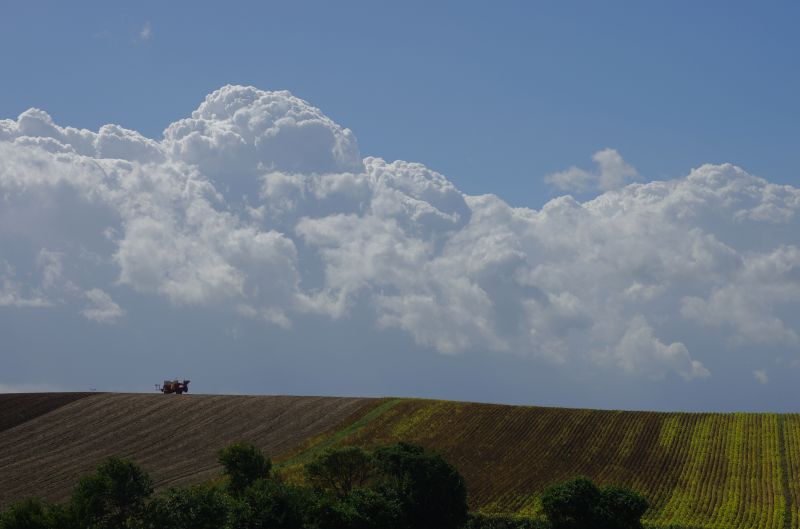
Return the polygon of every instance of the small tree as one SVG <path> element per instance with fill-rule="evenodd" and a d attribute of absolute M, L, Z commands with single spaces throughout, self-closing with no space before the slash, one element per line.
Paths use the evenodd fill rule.
<path fill-rule="evenodd" d="M 379 448 L 374 455 L 383 479 L 380 489 L 389 497 L 395 496 L 401 504 L 406 525 L 414 529 L 460 529 L 467 520 L 467 493 L 464 481 L 457 469 L 445 461 L 440 455 L 433 453 L 425 453 L 423 447 L 403 442 L 395 445 Z"/>
<path fill-rule="evenodd" d="M 146 499 L 153 493 L 152 482 L 148 475 L 132 462 L 116 458 L 110 458 L 102 464 L 94 474 L 81 479 L 71 498 L 71 509 L 79 526 L 95 529 L 117 529 L 129 526 L 132 521 L 140 517 L 144 510 Z"/>
<path fill-rule="evenodd" d="M 597 529 L 642 529 L 641 519 L 648 507 L 648 503 L 644 496 L 624 487 L 609 486 L 601 488 L 597 509 Z"/>
<path fill-rule="evenodd" d="M 626 488 L 610 486 L 600 489 L 590 479 L 583 477 L 576 477 L 564 483 L 554 485 L 546 489 L 541 496 L 542 508 L 554 529 L 641 529 L 641 518 L 648 506 L 646 498 Z"/>
<path fill-rule="evenodd" d="M 277 480 L 259 479 L 241 491 L 230 511 L 227 527 L 231 529 L 303 529 L 309 516 L 313 500 L 308 489 L 289 485 Z"/>
<path fill-rule="evenodd" d="M 314 509 L 314 527 L 326 529 L 407 529 L 407 525 L 401 504 L 398 499 L 381 491 L 370 488 L 356 488 L 342 501 L 331 495 L 319 496 L 317 504 Z"/>
<path fill-rule="evenodd" d="M 374 473 L 375 469 L 374 461 L 371 455 L 357 447 L 350 446 L 337 449 L 328 450 L 306 465 L 305 472 L 307 481 L 318 490 L 322 490 L 333 493 L 337 498 L 342 499 L 348 496 L 354 488 L 365 486 Z"/>
<path fill-rule="evenodd" d="M 12 505 L 4 512 L 0 513 L 0 529 L 56 529 L 51 523 L 48 515 L 47 508 L 40 500 L 33 498 L 29 498 L 16 503 Z"/>
<path fill-rule="evenodd" d="M 380 493 L 372 489 L 354 489 L 345 501 L 355 514 L 348 529 L 398 529 L 402 527 L 403 519 L 402 507 L 399 501 L 390 495 Z"/>
<path fill-rule="evenodd" d="M 148 506 L 144 526 L 150 529 L 219 529 L 223 526 L 227 518 L 229 506 L 229 499 L 219 487 L 204 485 L 181 488 L 174 488 L 155 498 Z"/>
<path fill-rule="evenodd" d="M 544 491 L 541 497 L 542 506 L 546 516 L 550 521 L 554 529 L 585 529 L 594 526 L 595 518 L 594 511 L 600 496 L 600 491 L 592 481 L 587 478 L 580 476 L 563 483 L 551 486 Z"/>
<path fill-rule="evenodd" d="M 237 442 L 219 451 L 218 459 L 229 479 L 229 488 L 235 496 L 259 479 L 269 477 L 271 470 L 271 461 L 263 455 L 260 449 L 249 443 L 243 442 Z"/>

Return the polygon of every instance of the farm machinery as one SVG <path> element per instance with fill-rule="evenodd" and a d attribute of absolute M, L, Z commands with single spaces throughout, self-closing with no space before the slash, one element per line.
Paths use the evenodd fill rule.
<path fill-rule="evenodd" d="M 165 394 L 181 394 L 189 391 L 188 386 L 191 380 L 165 380 L 161 386 L 157 385 L 155 386 L 157 390 Z"/>

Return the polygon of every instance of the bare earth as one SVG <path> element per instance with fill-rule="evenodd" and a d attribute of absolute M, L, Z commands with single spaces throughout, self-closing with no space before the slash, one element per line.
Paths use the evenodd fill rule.
<path fill-rule="evenodd" d="M 311 438 L 356 419 L 376 404 L 374 399 L 321 397 L 110 394 L 52 394 L 0 395 L 0 509 L 24 497 L 35 496 L 51 501 L 60 501 L 67 497 L 80 476 L 90 473 L 108 456 L 131 458 L 150 474 L 157 488 L 203 482 L 220 474 L 216 451 L 228 444 L 241 440 L 253 442 L 268 455 L 275 456 L 289 451 Z"/>

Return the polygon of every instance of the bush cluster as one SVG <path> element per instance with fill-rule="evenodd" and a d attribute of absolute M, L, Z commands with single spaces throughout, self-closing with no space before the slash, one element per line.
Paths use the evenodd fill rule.
<path fill-rule="evenodd" d="M 151 478 L 132 462 L 116 458 L 107 459 L 92 475 L 82 477 L 65 504 L 48 504 L 36 499 L 27 499 L 12 506 L 0 515 L 0 529 L 627 529 L 641 529 L 640 518 L 648 506 L 644 498 L 629 490 L 615 487 L 599 488 L 586 478 L 577 478 L 544 491 L 540 501 L 548 520 L 468 514 L 466 485 L 460 473 L 439 455 L 407 443 L 384 446 L 370 452 L 354 447 L 346 447 L 324 452 L 304 467 L 304 485 L 289 483 L 273 471 L 271 462 L 253 444 L 237 443 L 220 450 L 218 459 L 224 470 L 224 479 L 204 485 L 173 488 L 154 496 Z"/>
<path fill-rule="evenodd" d="M 0 529 L 425 529 L 461 529 L 467 517 L 466 488 L 458 471 L 437 454 L 424 451 L 421 447 L 404 443 L 380 448 L 371 453 L 351 447 L 325 452 L 305 467 L 306 486 L 288 483 L 273 472 L 271 462 L 253 445 L 238 442 L 219 451 L 219 458 L 226 479 L 210 484 L 170 489 L 154 497 L 151 479 L 132 462 L 114 458 L 107 460 L 92 475 L 81 478 L 67 503 L 49 505 L 33 498 L 19 502 L 0 515 Z"/>
<path fill-rule="evenodd" d="M 641 518 L 649 506 L 644 497 L 626 488 L 611 486 L 599 488 L 586 477 L 577 477 L 564 483 L 552 486 L 545 490 L 541 497 L 542 507 L 553 529 L 642 529 Z"/>

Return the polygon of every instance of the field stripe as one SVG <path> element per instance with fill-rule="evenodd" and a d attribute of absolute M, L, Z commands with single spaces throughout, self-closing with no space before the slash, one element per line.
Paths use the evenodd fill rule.
<path fill-rule="evenodd" d="M 279 469 L 301 464 L 309 460 L 317 454 L 334 445 L 353 434 L 384 413 L 389 409 L 398 404 L 402 399 L 394 398 L 396 399 L 383 399 L 383 401 L 361 417 L 340 430 L 336 431 L 331 434 L 323 434 L 311 440 L 310 446 L 304 446 L 299 452 L 286 459 L 280 460 L 274 466 Z"/>
<path fill-rule="evenodd" d="M 785 504 L 783 516 L 783 529 L 792 529 L 792 511 L 794 506 L 792 500 L 792 496 L 789 484 L 789 467 L 787 459 L 786 442 L 786 418 L 783 416 L 778 416 L 778 438 L 781 464 L 782 492 Z"/>

